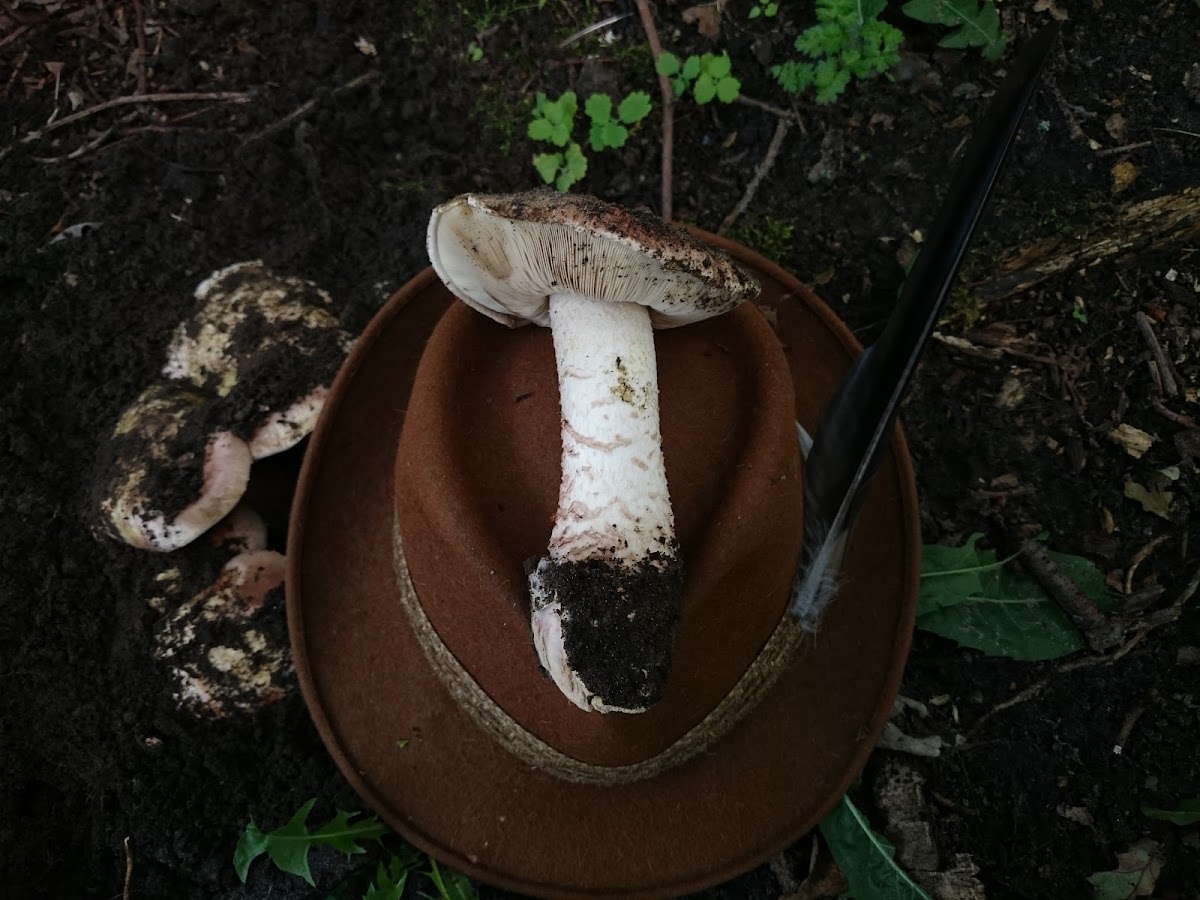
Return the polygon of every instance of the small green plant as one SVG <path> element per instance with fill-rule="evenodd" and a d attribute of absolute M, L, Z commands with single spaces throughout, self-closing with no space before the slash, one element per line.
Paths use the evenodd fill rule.
<path fill-rule="evenodd" d="M 310 831 L 306 823 L 316 798 L 305 803 L 284 826 L 265 834 L 251 819 L 240 837 L 234 855 L 234 867 L 243 884 L 254 861 L 265 853 L 281 871 L 303 878 L 311 886 L 316 886 L 309 865 L 309 852 L 315 847 L 329 847 L 349 856 L 367 854 L 366 842 L 379 842 L 390 834 L 389 829 L 374 816 L 338 811 L 332 820 L 315 831 Z M 330 897 L 346 898 L 346 889 L 357 883 L 360 888 L 367 884 L 361 900 L 401 900 L 409 875 L 427 862 L 429 867 L 423 871 L 437 890 L 439 900 L 478 900 L 478 895 L 469 879 L 457 871 L 440 869 L 435 861 L 405 843 L 397 850 L 385 848 L 373 871 L 367 866 L 348 878 Z"/>
<path fill-rule="evenodd" d="M 479 63 L 484 57 L 484 52 L 481 46 L 477 43 L 473 41 L 468 44 L 466 51 L 467 60 L 473 63 Z"/>
<path fill-rule="evenodd" d="M 695 101 L 702 105 L 716 99 L 724 103 L 732 103 L 740 94 L 740 81 L 731 73 L 731 63 L 727 51 L 720 54 L 705 53 L 699 56 L 693 55 L 682 61 L 672 53 L 664 52 L 656 59 L 656 72 L 670 78 L 675 96 L 679 97 L 685 94 L 690 86 Z"/>
<path fill-rule="evenodd" d="M 852 80 L 864 80 L 888 73 L 899 61 L 899 47 L 903 40 L 903 32 L 877 18 L 886 6 L 886 0 L 816 0 L 817 24 L 805 30 L 795 39 L 794 49 L 808 58 L 804 60 L 788 60 L 770 69 L 785 92 L 796 94 L 813 87 L 818 104 L 830 104 L 841 95 Z"/>
<path fill-rule="evenodd" d="M 579 143 L 571 139 L 579 103 L 574 91 L 566 91 L 556 100 L 551 100 L 539 91 L 527 132 L 531 139 L 548 143 L 562 149 L 533 156 L 533 165 L 546 184 L 554 184 L 559 191 L 566 191 L 587 174 L 588 161 Z M 588 143 L 594 152 L 623 147 L 629 137 L 629 128 L 644 119 L 653 107 L 647 92 L 638 91 L 628 94 L 618 105 L 614 115 L 612 98 L 605 94 L 593 94 L 585 101 L 584 112 L 590 122 Z"/>
<path fill-rule="evenodd" d="M 948 48 L 978 47 L 986 58 L 994 61 L 1004 53 L 1007 38 L 1000 27 L 1000 17 L 994 0 L 911 0 L 901 8 L 907 16 L 922 23 L 948 26 L 956 29 L 939 42 L 940 46 Z"/>
<path fill-rule="evenodd" d="M 755 0 L 755 4 L 752 7 L 749 12 L 748 18 L 752 20 L 760 17 L 771 18 L 777 14 L 778 10 L 778 3 L 767 0 Z"/>
<path fill-rule="evenodd" d="M 263 833 L 251 819 L 239 840 L 235 851 L 234 866 L 242 882 L 245 883 L 251 862 L 266 853 L 279 869 L 302 878 L 310 885 L 314 885 L 308 861 L 308 853 L 313 847 L 324 846 L 331 847 L 347 856 L 367 853 L 362 842 L 376 840 L 388 833 L 388 829 L 374 817 L 361 817 L 357 814 L 339 811 L 331 821 L 314 832 L 309 831 L 306 821 L 316 801 L 315 797 L 303 805 L 287 824 L 268 833 Z"/>
<path fill-rule="evenodd" d="M 612 113 L 612 99 L 606 94 L 592 94 L 585 103 L 584 110 L 590 121 L 589 143 L 593 151 L 600 151 L 606 148 L 619 148 L 625 145 L 629 133 L 626 125 L 633 125 L 645 118 L 650 111 L 652 105 L 648 94 L 644 92 L 633 92 L 625 97 L 617 107 L 615 119 Z"/>

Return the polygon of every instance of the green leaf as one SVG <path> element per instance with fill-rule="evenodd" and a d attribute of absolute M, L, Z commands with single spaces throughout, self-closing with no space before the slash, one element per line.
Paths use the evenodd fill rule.
<path fill-rule="evenodd" d="M 811 63 L 788 60 L 771 68 L 771 73 L 784 91 L 794 94 L 802 92 L 812 84 L 814 76 L 814 67 Z"/>
<path fill-rule="evenodd" d="M 692 55 L 687 58 L 683 64 L 681 72 L 682 77 L 690 81 L 697 78 L 701 71 L 701 61 L 698 56 Z"/>
<path fill-rule="evenodd" d="M 895 849 L 883 836 L 873 831 L 864 816 L 847 797 L 843 797 L 838 806 L 821 822 L 819 827 L 829 846 L 833 856 L 848 881 L 850 888 L 846 896 L 860 900 L 931 900 L 928 894 L 907 875 L 894 860 Z"/>
<path fill-rule="evenodd" d="M 1175 809 L 1171 810 L 1160 809 L 1144 805 L 1140 808 L 1143 814 L 1153 819 L 1164 821 L 1180 826 L 1188 826 L 1200 823 L 1200 797 L 1181 800 Z"/>
<path fill-rule="evenodd" d="M 922 582 L 918 602 L 918 616 L 933 612 L 946 606 L 953 606 L 963 597 L 982 595 L 984 588 L 981 573 L 1001 567 L 1002 563 L 995 561 L 993 552 L 977 550 L 975 544 L 984 536 L 980 533 L 973 533 L 961 547 L 934 544 L 923 546 L 920 565 Z M 986 559 L 989 553 L 992 559 Z"/>
<path fill-rule="evenodd" d="M 718 80 L 730 74 L 731 68 L 731 62 L 727 52 L 724 52 L 720 55 L 706 54 L 702 61 L 704 71 L 714 79 Z"/>
<path fill-rule="evenodd" d="M 917 626 L 989 655 L 1029 661 L 1059 658 L 1084 648 L 1084 640 L 1070 618 L 1033 578 L 1004 570 L 1005 560 L 997 560 L 995 552 L 975 547 L 980 535 L 974 534 L 959 548 L 930 545 L 923 548 Z M 1112 607 L 1104 574 L 1086 558 L 1051 551 L 1050 556 L 1068 577 L 1104 610 Z"/>
<path fill-rule="evenodd" d="M 308 853 L 313 847 L 324 846 L 332 848 L 348 856 L 365 853 L 366 849 L 359 842 L 378 839 L 389 830 L 373 816 L 353 820 L 362 814 L 338 811 L 333 819 L 315 832 L 308 831 L 306 821 L 316 801 L 315 797 L 303 805 L 287 824 L 265 835 L 251 821 L 239 841 L 234 858 L 235 868 L 244 884 L 249 865 L 265 851 L 280 870 L 303 878 L 308 883 L 315 886 L 309 866 Z"/>
<path fill-rule="evenodd" d="M 534 140 L 541 141 L 550 141 L 552 133 L 552 125 L 546 118 L 535 118 L 529 122 L 527 130 L 528 137 Z"/>
<path fill-rule="evenodd" d="M 431 869 L 428 874 L 438 892 L 439 900 L 478 900 L 478 894 L 469 878 L 462 874 L 452 869 L 441 870 L 436 861 L 430 858 Z"/>
<path fill-rule="evenodd" d="M 733 102 L 739 95 L 740 91 L 740 81 L 732 76 L 723 78 L 717 82 L 716 89 L 717 98 L 722 102 L 727 103 Z"/>
<path fill-rule="evenodd" d="M 563 163 L 563 153 L 542 153 L 534 156 L 532 161 L 535 168 L 546 184 L 553 183 Z"/>
<path fill-rule="evenodd" d="M 699 75 L 696 81 L 693 90 L 695 99 L 697 103 L 702 105 L 711 101 L 716 96 L 716 86 L 712 78 L 706 73 Z"/>
<path fill-rule="evenodd" d="M 420 865 L 424 857 L 409 845 L 404 845 L 398 853 L 389 851 L 387 859 L 379 863 L 373 880 L 364 895 L 363 900 L 401 900 L 407 881 L 407 876 Z"/>
<path fill-rule="evenodd" d="M 562 168 L 555 182 L 556 189 L 564 192 L 585 176 L 587 169 L 587 160 L 578 144 L 573 142 L 567 149 L 563 156 Z"/>
<path fill-rule="evenodd" d="M 635 124 L 645 118 L 652 109 L 652 103 L 649 94 L 643 91 L 635 91 L 627 95 L 621 102 L 618 107 L 617 113 L 619 120 L 627 125 Z"/>
<path fill-rule="evenodd" d="M 951 27 L 953 31 L 939 42 L 941 46 L 951 48 L 979 47 L 988 60 L 996 60 L 1004 53 L 1006 38 L 1000 27 L 1000 16 L 994 0 L 969 0 L 911 0 L 901 8 L 905 14 L 918 21 Z"/>
<path fill-rule="evenodd" d="M 1147 839 L 1142 839 L 1132 844 L 1129 850 L 1117 854 L 1118 866 L 1115 870 L 1094 873 L 1087 879 L 1093 886 L 1095 900 L 1131 900 L 1136 897 L 1148 897 L 1154 894 L 1157 880 L 1164 864 L 1161 847 L 1155 842 Z"/>
<path fill-rule="evenodd" d="M 606 94 L 591 94 L 585 103 L 584 112 L 593 123 L 598 124 L 606 123 L 611 119 L 612 99 Z"/>
<path fill-rule="evenodd" d="M 623 125 L 613 122 L 608 122 L 603 126 L 604 130 L 604 145 L 611 148 L 620 148 L 626 143 L 628 136 L 628 131 Z"/>
<path fill-rule="evenodd" d="M 576 94 L 572 91 L 565 91 L 560 97 L 557 102 L 560 109 L 562 110 L 563 120 L 567 122 L 573 122 L 575 116 L 577 111 L 577 99 Z"/>
<path fill-rule="evenodd" d="M 664 51 L 658 57 L 655 62 L 655 67 L 657 74 L 667 76 L 675 76 L 680 70 L 680 60 L 672 53 Z"/>
<path fill-rule="evenodd" d="M 242 883 L 246 882 L 249 866 L 253 861 L 267 851 L 267 837 L 251 820 L 239 840 L 235 850 L 234 861 L 234 867 Z"/>

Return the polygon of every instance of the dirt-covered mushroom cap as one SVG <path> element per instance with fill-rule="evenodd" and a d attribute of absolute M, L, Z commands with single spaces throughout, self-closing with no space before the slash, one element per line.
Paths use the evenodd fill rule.
<path fill-rule="evenodd" d="M 512 327 L 528 323 L 549 326 L 549 297 L 558 294 L 574 294 L 612 302 L 629 302 L 647 307 L 654 328 L 676 327 L 725 313 L 759 292 L 757 281 L 723 252 L 666 223 L 645 209 L 630 210 L 583 195 L 537 191 L 508 195 L 461 195 L 439 206 L 432 215 L 427 238 L 430 261 L 440 278 L 457 297 L 487 316 Z"/>
<path fill-rule="evenodd" d="M 581 195 L 536 192 L 504 196 L 463 195 L 435 208 L 428 228 L 428 251 L 434 269 L 451 291 L 474 309 L 510 327 L 533 323 L 551 328 L 559 380 L 562 456 L 558 507 L 546 554 L 529 572 L 532 640 L 541 664 L 568 700 L 587 711 L 637 713 L 655 704 L 665 690 L 684 580 L 661 446 L 658 383 L 653 328 L 683 325 L 727 312 L 758 292 L 757 282 L 721 252 L 641 211 L 631 211 Z"/>
<path fill-rule="evenodd" d="M 238 504 L 248 482 L 252 454 L 246 442 L 229 431 L 210 431 L 211 409 L 209 401 L 200 394 L 172 383 L 156 383 L 141 394 L 122 414 L 105 451 L 97 486 L 100 530 L 143 550 L 171 551 L 189 543 L 225 517 Z"/>
<path fill-rule="evenodd" d="M 222 409 L 233 430 L 246 439 L 256 460 L 280 452 L 296 444 L 313 430 L 331 382 L 354 340 L 339 326 L 328 293 L 303 278 L 277 275 L 258 260 L 233 264 L 210 275 L 196 288 L 197 308 L 173 333 L 163 374 L 222 398 Z"/>
<path fill-rule="evenodd" d="M 156 631 L 155 657 L 168 663 L 175 683 L 175 696 L 182 706 L 198 714 L 221 717 L 235 710 L 250 711 L 286 696 L 290 667 L 282 605 L 285 557 L 273 551 L 259 550 L 242 553 L 230 560 L 214 583 L 168 615 Z"/>

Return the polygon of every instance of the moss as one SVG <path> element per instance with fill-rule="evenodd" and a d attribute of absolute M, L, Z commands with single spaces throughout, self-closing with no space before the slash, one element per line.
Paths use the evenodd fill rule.
<path fill-rule="evenodd" d="M 480 129 L 485 143 L 495 146 L 498 152 L 505 157 L 510 156 L 515 144 L 524 137 L 532 106 L 528 99 L 516 96 L 516 89 L 501 81 L 483 81 L 479 85 L 473 101 L 470 114 L 472 122 Z M 520 71 L 519 66 L 506 55 L 503 67 L 505 71 Z"/>
<path fill-rule="evenodd" d="M 795 224 L 770 216 L 758 216 L 743 221 L 730 228 L 728 236 L 756 250 L 768 258 L 782 265 L 786 264 L 792 251 Z"/>

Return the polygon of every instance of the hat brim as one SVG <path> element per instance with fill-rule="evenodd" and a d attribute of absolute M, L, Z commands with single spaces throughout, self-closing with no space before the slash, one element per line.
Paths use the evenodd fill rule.
<path fill-rule="evenodd" d="M 455 702 L 428 663 L 404 609 L 392 565 L 393 462 L 408 396 L 424 344 L 452 297 L 428 269 L 394 295 L 364 331 L 334 384 L 305 456 L 291 515 L 288 546 L 287 605 L 295 668 L 314 723 L 338 767 L 367 804 L 400 835 L 436 858 L 485 882 L 524 893 L 550 897 L 669 897 L 703 889 L 750 869 L 802 837 L 830 811 L 863 766 L 888 716 L 901 679 L 915 617 L 920 555 L 919 516 L 911 462 L 900 429 L 869 493 L 847 555 L 844 583 L 806 654 L 788 669 L 758 706 L 705 754 L 646 781 L 601 787 L 568 782 L 531 768 L 485 734 Z M 785 348 L 797 392 L 797 418 L 810 432 L 860 347 L 838 318 L 792 275 L 740 245 L 696 230 L 757 274 L 764 288 L 759 300 Z"/>

